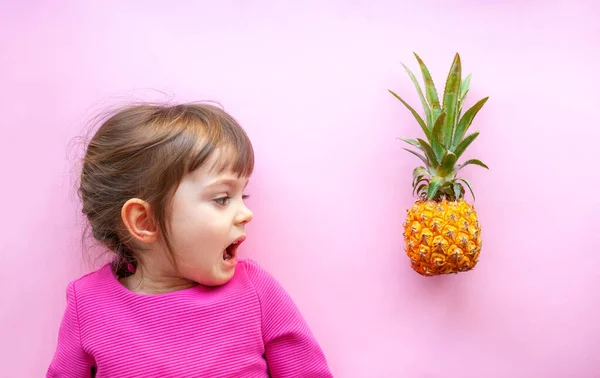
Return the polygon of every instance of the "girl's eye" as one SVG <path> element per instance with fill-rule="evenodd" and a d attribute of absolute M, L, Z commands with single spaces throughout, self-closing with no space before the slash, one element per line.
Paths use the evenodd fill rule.
<path fill-rule="evenodd" d="M 244 199 L 244 200 L 250 197 L 249 195 L 242 195 L 242 199 Z"/>
<path fill-rule="evenodd" d="M 230 195 L 225 197 L 221 197 L 213 200 L 216 202 L 216 203 L 222 206 L 228 205 L 231 199 Z M 244 200 L 250 197 L 248 196 L 250 195 L 242 195 L 242 199 Z"/>
<path fill-rule="evenodd" d="M 230 197 L 222 197 L 214 200 L 214 201 L 220 205 L 224 206 L 225 205 L 229 202 Z"/>

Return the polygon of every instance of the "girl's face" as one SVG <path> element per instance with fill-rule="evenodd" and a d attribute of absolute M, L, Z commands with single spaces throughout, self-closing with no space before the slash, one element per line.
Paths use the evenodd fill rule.
<path fill-rule="evenodd" d="M 170 234 L 176 266 L 179 274 L 187 279 L 204 285 L 215 286 L 228 282 L 233 276 L 237 262 L 237 248 L 245 238 L 245 226 L 252 218 L 253 214 L 244 203 L 245 196 L 243 192 L 248 182 L 248 178 L 240 178 L 231 173 L 211 174 L 204 168 L 200 168 L 184 177 L 173 197 L 170 222 Z"/>

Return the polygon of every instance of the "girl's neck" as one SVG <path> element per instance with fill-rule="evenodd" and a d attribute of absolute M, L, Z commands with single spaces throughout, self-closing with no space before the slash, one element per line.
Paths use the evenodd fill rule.
<path fill-rule="evenodd" d="M 183 277 L 179 277 L 158 272 L 154 272 L 141 268 L 143 269 L 137 269 L 135 273 L 129 276 L 120 279 L 121 284 L 131 291 L 140 294 L 161 294 L 183 290 L 196 286 L 198 284 Z"/>

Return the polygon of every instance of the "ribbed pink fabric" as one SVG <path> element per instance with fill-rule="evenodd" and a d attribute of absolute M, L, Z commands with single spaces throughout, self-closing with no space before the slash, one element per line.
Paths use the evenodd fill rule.
<path fill-rule="evenodd" d="M 113 274 L 109 265 L 70 283 L 67 290 L 67 307 L 60 327 L 57 350 L 47 372 L 46 378 L 92 377 L 92 367 L 97 368 L 96 378 L 115 377 L 121 378 L 136 377 L 331 377 L 325 356 L 294 303 L 274 278 L 251 260 L 243 260 L 238 263 L 233 279 L 228 284 L 213 288 L 202 286 L 164 294 L 152 295 L 136 294 L 124 288 Z"/>

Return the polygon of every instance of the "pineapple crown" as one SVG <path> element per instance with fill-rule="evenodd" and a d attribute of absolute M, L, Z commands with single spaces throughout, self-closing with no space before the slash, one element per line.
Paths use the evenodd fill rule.
<path fill-rule="evenodd" d="M 468 147 L 478 137 L 479 131 L 466 135 L 467 131 L 475 116 L 487 101 L 488 97 L 481 99 L 462 115 L 462 108 L 470 86 L 471 74 L 461 81 L 461 61 L 458 52 L 455 56 L 446 81 L 441 106 L 434 83 L 427 67 L 420 57 L 414 53 L 421 70 L 425 87 L 425 96 L 415 76 L 406 65 L 402 64 L 410 77 L 416 88 L 425 113 L 425 120 L 405 101 L 393 91 L 389 90 L 412 114 L 420 125 L 425 137 L 416 139 L 398 138 L 414 147 L 419 151 L 403 148 L 417 157 L 425 164 L 414 169 L 413 174 L 413 194 L 416 192 L 419 197 L 437 201 L 444 199 L 457 200 L 464 197 L 466 184 L 474 199 L 476 199 L 470 184 L 466 179 L 457 176 L 458 172 L 467 165 L 476 165 L 489 169 L 487 165 L 477 159 L 470 159 L 458 165 L 458 160 Z"/>

